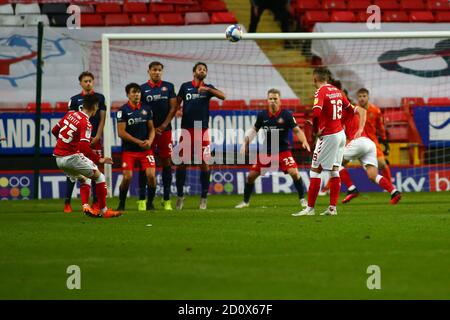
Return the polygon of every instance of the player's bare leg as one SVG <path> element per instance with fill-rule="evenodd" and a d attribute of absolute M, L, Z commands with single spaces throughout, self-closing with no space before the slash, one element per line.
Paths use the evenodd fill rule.
<path fill-rule="evenodd" d="M 148 210 L 154 210 L 154 208 L 153 201 L 155 196 L 156 190 L 156 184 L 155 169 L 156 168 L 152 167 L 146 169 L 145 172 L 147 179 L 148 187 L 147 191 L 148 189 L 146 208 Z"/>
<path fill-rule="evenodd" d="M 365 165 L 368 178 L 374 183 L 378 184 L 381 187 L 385 190 L 390 193 L 391 197 L 391 204 L 395 204 L 399 202 L 401 198 L 401 194 L 388 179 L 381 175 L 379 175 L 378 170 L 375 166 L 371 165 Z"/>
<path fill-rule="evenodd" d="M 123 178 L 121 183 L 119 187 L 119 205 L 117 209 L 119 211 L 124 211 L 126 202 L 127 195 L 131 181 L 132 177 L 132 170 L 123 170 Z"/>
<path fill-rule="evenodd" d="M 303 182 L 297 168 L 291 168 L 289 169 L 288 170 L 288 174 L 292 177 L 294 184 L 295 188 L 296 188 L 301 206 L 304 208 L 308 206 L 307 200 L 304 197 L 304 193 Z"/>
<path fill-rule="evenodd" d="M 292 214 L 292 216 L 299 216 L 314 215 L 315 213 L 314 207 L 320 190 L 321 184 L 321 176 L 322 168 L 319 166 L 320 167 L 316 168 L 311 167 L 310 172 L 310 184 L 308 190 L 308 206 L 300 212 Z"/>
<path fill-rule="evenodd" d="M 380 171 L 382 176 L 383 176 L 387 179 L 389 183 L 392 183 L 392 177 L 389 165 L 387 163 L 384 157 L 379 157 L 378 159 L 377 157 L 378 163 L 378 167 Z"/>
<path fill-rule="evenodd" d="M 247 180 L 245 184 L 244 191 L 244 198 L 242 202 L 235 206 L 235 208 L 239 209 L 248 207 L 249 205 L 250 198 L 253 191 L 254 187 L 255 180 L 259 177 L 260 173 L 260 172 L 255 170 L 251 170 L 248 175 Z"/>
<path fill-rule="evenodd" d="M 210 172 L 209 165 L 205 163 L 202 163 L 200 167 L 201 171 L 200 173 L 201 191 L 201 195 L 199 209 L 203 210 L 207 208 L 207 195 L 209 190 L 210 180 Z"/>

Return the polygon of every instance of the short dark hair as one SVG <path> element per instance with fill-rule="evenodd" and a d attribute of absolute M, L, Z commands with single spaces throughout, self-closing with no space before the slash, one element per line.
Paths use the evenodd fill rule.
<path fill-rule="evenodd" d="M 319 81 L 324 81 L 328 82 L 331 78 L 331 73 L 328 68 L 324 67 L 316 67 L 313 72 L 313 74 L 317 75 Z"/>
<path fill-rule="evenodd" d="M 131 89 L 135 88 L 136 89 L 140 92 L 141 92 L 141 90 L 140 86 L 136 83 L 128 83 L 130 84 L 126 85 L 125 89 L 127 96 L 130 93 Z"/>
<path fill-rule="evenodd" d="M 96 95 L 92 94 L 93 95 L 84 95 L 83 98 L 83 110 L 90 111 L 94 110 L 98 105 L 99 103 L 99 99 Z"/>
<path fill-rule="evenodd" d="M 365 94 L 369 95 L 369 90 L 365 88 L 361 88 L 357 91 L 357 95 L 364 93 L 367 93 Z"/>
<path fill-rule="evenodd" d="M 92 73 L 89 71 L 85 71 L 81 73 L 78 78 L 80 83 L 84 77 L 90 77 L 94 80 L 95 78 L 93 74 L 94 73 Z"/>
<path fill-rule="evenodd" d="M 207 63 L 202 62 L 198 62 L 194 65 L 193 70 L 194 73 L 199 65 L 203 65 L 206 69 L 207 71 L 208 69 L 208 68 L 206 64 Z"/>
<path fill-rule="evenodd" d="M 272 94 L 279 94 L 277 95 L 281 97 L 281 93 L 280 90 L 279 90 L 275 88 L 272 88 L 268 90 L 267 95 Z"/>
<path fill-rule="evenodd" d="M 148 69 L 150 70 L 151 69 L 155 66 L 161 66 L 162 69 L 164 69 L 164 65 L 161 62 L 157 61 L 152 61 L 149 65 Z"/>

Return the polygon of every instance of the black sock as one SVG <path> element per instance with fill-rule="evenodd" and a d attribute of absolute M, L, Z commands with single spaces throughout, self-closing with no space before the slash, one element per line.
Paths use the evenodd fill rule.
<path fill-rule="evenodd" d="M 168 200 L 170 199 L 170 195 L 172 179 L 172 170 L 171 166 L 165 166 L 162 171 L 163 191 L 164 200 Z"/>
<path fill-rule="evenodd" d="M 177 169 L 176 172 L 176 181 L 177 193 L 178 197 L 183 197 L 184 195 L 184 188 L 186 177 L 186 169 Z"/>
<path fill-rule="evenodd" d="M 305 198 L 304 197 L 304 192 L 303 183 L 301 178 L 297 179 L 299 180 L 294 180 L 294 185 L 298 193 L 299 199 Z"/>
<path fill-rule="evenodd" d="M 140 170 L 139 173 L 139 186 L 138 188 L 139 200 L 145 200 L 146 196 L 147 177 L 146 176 L 145 170 Z"/>
<path fill-rule="evenodd" d="M 156 187 L 152 186 L 148 186 L 147 195 L 147 205 L 153 204 L 153 202 L 155 195 L 156 191 Z"/>
<path fill-rule="evenodd" d="M 128 188 L 125 188 L 119 187 L 119 207 L 124 209 L 125 207 L 126 197 L 127 199 Z"/>
<path fill-rule="evenodd" d="M 72 182 L 69 177 L 68 179 L 67 177 L 66 182 L 66 191 L 65 204 L 70 204 L 73 192 L 74 186 L 75 186 L 75 182 Z"/>
<path fill-rule="evenodd" d="M 244 201 L 245 203 L 249 203 L 250 198 L 253 191 L 254 185 L 255 184 L 246 183 L 244 189 Z"/>
<path fill-rule="evenodd" d="M 209 170 L 207 171 L 201 171 L 200 175 L 201 189 L 201 198 L 207 198 L 208 190 L 209 192 L 210 178 L 210 172 Z"/>
<path fill-rule="evenodd" d="M 92 180 L 91 185 L 91 193 L 93 196 L 93 203 L 97 203 L 98 201 L 96 193 L 96 185 L 95 181 Z"/>

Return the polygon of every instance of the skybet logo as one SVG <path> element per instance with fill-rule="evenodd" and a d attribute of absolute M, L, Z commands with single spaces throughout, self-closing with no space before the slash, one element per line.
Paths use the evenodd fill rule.
<path fill-rule="evenodd" d="M 434 191 L 441 192 L 450 191 L 450 170 L 446 170 L 444 171 L 430 171 L 429 175 L 430 183 L 430 191 Z"/>

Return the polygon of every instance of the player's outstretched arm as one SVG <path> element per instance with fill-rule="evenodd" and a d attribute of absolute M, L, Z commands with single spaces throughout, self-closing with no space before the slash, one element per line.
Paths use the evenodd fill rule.
<path fill-rule="evenodd" d="M 242 154 L 244 154 L 248 152 L 249 145 L 256 136 L 258 131 L 258 130 L 255 126 L 247 131 L 244 138 L 244 142 L 241 147 L 240 152 Z"/>
<path fill-rule="evenodd" d="M 355 108 L 355 113 L 356 111 L 359 115 L 359 126 L 357 131 L 355 134 L 355 139 L 361 137 L 361 135 L 364 129 L 366 120 L 367 113 L 365 109 L 361 107 L 357 106 Z"/>
<path fill-rule="evenodd" d="M 295 135 L 296 135 L 302 145 L 302 147 L 310 152 L 311 150 L 309 144 L 305 135 L 303 131 L 297 126 L 293 128 L 293 131 Z"/>
<path fill-rule="evenodd" d="M 143 141 L 134 137 L 127 132 L 126 131 L 126 123 L 124 122 L 118 122 L 117 124 L 118 134 L 121 139 L 129 142 L 134 143 L 140 146 L 141 145 Z"/>

